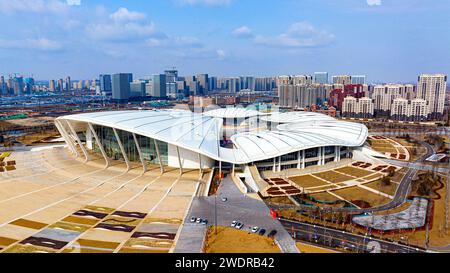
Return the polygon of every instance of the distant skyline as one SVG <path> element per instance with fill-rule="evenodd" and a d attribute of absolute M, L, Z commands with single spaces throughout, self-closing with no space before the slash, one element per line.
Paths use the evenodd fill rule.
<path fill-rule="evenodd" d="M 138 0 L 0 0 L 0 23 L 3 27 L 0 36 L 0 76 L 15 73 L 27 75 L 33 74 L 36 79 L 41 80 L 71 77 L 75 79 L 91 79 L 103 73 L 132 72 L 138 78 L 161 72 L 174 66 L 184 75 L 206 73 L 216 76 L 236 76 L 240 75 L 269 76 L 288 74 L 312 74 L 316 71 L 327 71 L 329 76 L 341 74 L 366 75 L 369 82 L 416 82 L 420 73 L 439 73 L 450 74 L 450 2 L 446 0 L 425 1 L 421 0 L 156 0 L 152 1 Z"/>

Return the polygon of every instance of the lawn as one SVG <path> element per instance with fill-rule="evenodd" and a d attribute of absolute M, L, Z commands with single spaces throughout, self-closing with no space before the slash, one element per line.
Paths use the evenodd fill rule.
<path fill-rule="evenodd" d="M 338 201 L 341 200 L 333 195 L 332 195 L 327 192 L 322 192 L 318 193 L 310 194 L 310 196 L 319 201 L 332 202 Z"/>
<path fill-rule="evenodd" d="M 364 177 L 374 173 L 371 171 L 361 169 L 347 166 L 347 167 L 340 168 L 335 170 L 336 171 L 347 174 L 353 176 L 360 178 L 358 177 Z"/>
<path fill-rule="evenodd" d="M 327 172 L 316 173 L 313 175 L 328 181 L 329 181 L 333 183 L 337 183 L 347 181 L 352 180 L 355 178 L 345 175 L 332 171 L 325 171 Z"/>
<path fill-rule="evenodd" d="M 299 250 L 303 253 L 340 253 L 340 252 L 329 249 L 324 248 L 311 245 L 303 243 L 297 242 L 296 245 Z"/>
<path fill-rule="evenodd" d="M 321 186 L 329 184 L 324 181 L 310 175 L 304 175 L 302 176 L 290 177 L 289 180 L 290 180 L 301 187 L 305 188 Z"/>
<path fill-rule="evenodd" d="M 386 185 L 381 182 L 381 179 L 365 184 L 364 185 L 366 186 L 382 192 L 392 196 L 395 195 L 396 189 L 397 191 L 398 184 L 391 182 L 390 185 Z"/>
<path fill-rule="evenodd" d="M 214 227 L 209 229 L 205 243 L 205 253 L 281 253 L 279 247 L 275 244 L 274 240 L 267 237 L 249 233 L 245 231 L 239 230 L 229 227 L 223 227 L 219 226 L 217 236 L 214 232 Z"/>
<path fill-rule="evenodd" d="M 385 140 L 376 140 L 372 139 L 370 140 L 371 144 L 371 148 L 377 151 L 385 153 L 385 152 L 390 153 L 398 153 L 397 149 L 389 142 Z"/>
<path fill-rule="evenodd" d="M 342 189 L 334 191 L 332 192 L 340 196 L 349 201 L 357 201 L 355 200 L 365 201 L 369 203 L 371 207 L 380 205 L 385 204 L 391 201 L 392 200 L 388 198 L 369 191 L 358 187 L 349 187 L 351 188 Z"/>

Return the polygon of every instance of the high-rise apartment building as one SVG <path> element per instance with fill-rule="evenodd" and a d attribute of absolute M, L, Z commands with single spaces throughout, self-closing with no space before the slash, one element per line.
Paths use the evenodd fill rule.
<path fill-rule="evenodd" d="M 438 119 L 442 117 L 444 110 L 447 76 L 443 74 L 421 74 L 418 79 L 417 98 L 426 100 L 428 102 L 429 118 Z"/>
<path fill-rule="evenodd" d="M 342 114 L 344 117 L 363 118 L 369 118 L 373 117 L 374 113 L 374 104 L 371 98 L 365 97 L 357 99 L 357 98 L 350 96 L 349 96 L 345 98 L 344 99 L 342 106 Z"/>
<path fill-rule="evenodd" d="M 333 76 L 332 79 L 333 84 L 340 84 L 347 85 L 352 83 L 352 77 L 348 75 L 336 75 L 338 76 Z"/>
<path fill-rule="evenodd" d="M 100 92 L 104 95 L 111 96 L 112 94 L 112 82 L 111 75 L 106 74 L 103 74 L 99 75 L 100 88 Z"/>

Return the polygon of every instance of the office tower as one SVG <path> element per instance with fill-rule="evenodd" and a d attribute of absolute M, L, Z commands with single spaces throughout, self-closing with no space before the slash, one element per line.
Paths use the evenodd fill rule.
<path fill-rule="evenodd" d="M 71 79 L 68 75 L 68 77 L 66 77 L 65 84 L 65 90 L 66 92 L 70 92 L 71 86 Z"/>
<path fill-rule="evenodd" d="M 166 87 L 166 75 L 164 74 L 154 74 L 156 75 L 152 75 L 152 88 L 150 96 L 160 98 L 164 98 L 167 96 Z"/>
<path fill-rule="evenodd" d="M 314 75 L 314 83 L 319 84 L 328 84 L 329 82 L 328 76 L 329 77 L 327 72 L 315 72 Z"/>
<path fill-rule="evenodd" d="M 57 91 L 59 92 L 63 92 L 63 83 L 64 83 L 63 79 L 59 79 L 57 83 Z"/>
<path fill-rule="evenodd" d="M 209 90 L 208 91 L 209 85 L 209 79 L 208 74 L 200 74 L 196 76 L 197 82 L 198 80 L 200 90 L 199 91 L 201 95 L 205 95 L 207 94 Z"/>
<path fill-rule="evenodd" d="M 17 95 L 22 95 L 24 91 L 24 84 L 23 77 L 19 76 L 15 76 L 13 79 L 13 87 L 14 95 L 19 96 Z"/>
<path fill-rule="evenodd" d="M 28 94 L 32 94 L 34 88 L 35 82 L 33 78 L 29 77 L 27 78 L 25 78 L 25 93 Z"/>
<path fill-rule="evenodd" d="M 209 80 L 209 91 L 215 91 L 217 88 L 217 77 L 210 77 Z"/>
<path fill-rule="evenodd" d="M 132 74 L 130 73 L 119 73 L 117 74 L 113 74 L 112 79 L 112 98 L 115 100 L 128 100 L 130 97 L 130 83 L 132 80 Z"/>
<path fill-rule="evenodd" d="M 351 76 L 351 84 L 364 84 L 362 85 L 366 84 L 366 76 L 364 75 L 353 75 L 355 76 Z"/>
<path fill-rule="evenodd" d="M 130 83 L 130 97 L 145 97 L 146 95 L 146 82 L 144 81 L 132 81 L 134 82 Z"/>
<path fill-rule="evenodd" d="M 55 92 L 56 90 L 55 82 L 54 80 L 50 80 L 49 83 L 49 91 L 51 92 Z"/>
<path fill-rule="evenodd" d="M 167 70 L 165 71 L 166 83 L 173 83 L 178 80 L 178 71 L 174 69 L 172 70 Z"/>
<path fill-rule="evenodd" d="M 417 98 L 423 99 L 428 102 L 429 109 L 429 118 L 434 119 L 439 119 L 443 116 L 445 100 L 446 88 L 447 76 L 443 74 L 421 74 L 418 79 L 418 83 Z"/>
<path fill-rule="evenodd" d="M 112 82 L 111 75 L 105 74 L 100 74 L 99 77 L 100 91 L 103 95 L 110 96 L 112 95 Z"/>
<path fill-rule="evenodd" d="M 352 77 L 348 75 L 340 75 L 336 76 L 332 76 L 333 84 L 341 84 L 346 85 L 351 84 L 352 80 L 351 79 Z"/>
<path fill-rule="evenodd" d="M 359 99 L 351 96 L 347 96 L 346 98 L 345 96 L 342 106 L 342 114 L 344 117 L 363 118 L 369 118 L 373 117 L 374 113 L 374 105 L 373 100 L 367 97 L 359 98 Z"/>
<path fill-rule="evenodd" d="M 8 95 L 8 93 L 7 86 L 3 75 L 2 77 L 1 75 L 0 80 L 0 95 L 4 96 Z"/>

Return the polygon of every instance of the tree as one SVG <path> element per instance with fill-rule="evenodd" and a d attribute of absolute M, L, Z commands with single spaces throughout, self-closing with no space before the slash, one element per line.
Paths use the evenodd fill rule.
<path fill-rule="evenodd" d="M 381 181 L 382 183 L 382 185 L 387 186 L 391 185 L 391 178 L 389 177 L 383 177 Z"/>

